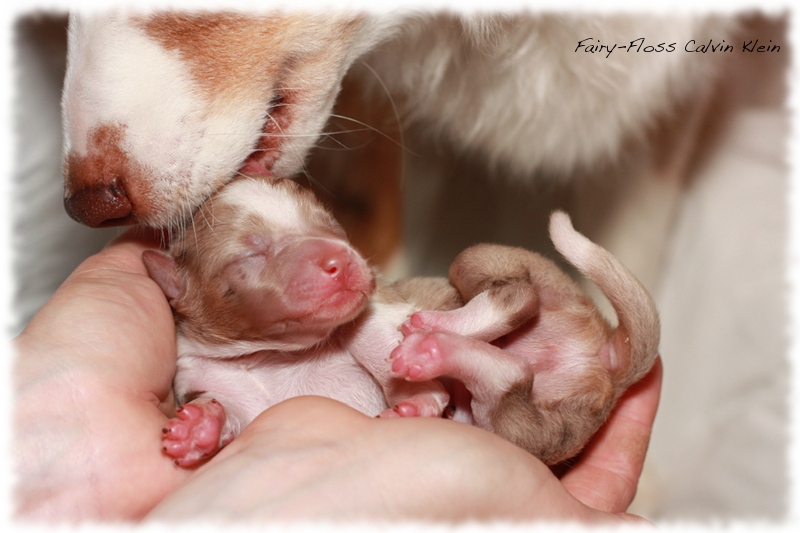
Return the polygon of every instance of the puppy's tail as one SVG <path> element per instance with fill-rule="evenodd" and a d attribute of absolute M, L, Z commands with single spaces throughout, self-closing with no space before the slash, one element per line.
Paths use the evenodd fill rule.
<path fill-rule="evenodd" d="M 549 228 L 551 239 L 559 252 L 584 275 L 599 287 L 609 300 L 617 315 L 618 327 L 608 347 L 608 359 L 604 357 L 618 390 L 623 390 L 643 377 L 651 368 L 658 354 L 660 335 L 660 324 L 655 304 L 646 290 L 631 273 L 610 253 L 575 230 L 568 215 L 558 210 L 551 215 Z"/>

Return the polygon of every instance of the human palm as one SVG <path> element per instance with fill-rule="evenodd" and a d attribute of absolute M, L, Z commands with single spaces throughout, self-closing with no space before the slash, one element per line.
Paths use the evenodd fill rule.
<path fill-rule="evenodd" d="M 14 369 L 16 398 L 14 447 L 19 484 L 17 494 L 21 512 L 37 515 L 100 518 L 142 515 L 188 475 L 160 455 L 160 431 L 173 407 L 171 383 L 176 361 L 173 318 L 160 289 L 149 279 L 141 261 L 142 249 L 155 243 L 127 235 L 100 254 L 90 258 L 75 271 L 14 342 L 18 354 Z"/>

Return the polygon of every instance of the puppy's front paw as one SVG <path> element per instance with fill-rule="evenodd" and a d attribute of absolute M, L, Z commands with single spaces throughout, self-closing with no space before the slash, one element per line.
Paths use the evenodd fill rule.
<path fill-rule="evenodd" d="M 391 353 L 390 358 L 392 362 L 392 371 L 398 377 L 413 381 L 427 381 L 441 376 L 445 355 L 440 344 L 440 334 L 436 332 L 429 332 L 425 333 L 412 333 Z"/>
<path fill-rule="evenodd" d="M 215 454 L 221 447 L 221 434 L 226 417 L 224 409 L 220 403 L 215 400 L 200 399 L 179 407 L 177 411 L 177 418 L 169 420 L 162 430 L 163 452 L 168 456 L 172 458 L 175 464 L 181 467 L 192 467 L 206 460 Z"/>

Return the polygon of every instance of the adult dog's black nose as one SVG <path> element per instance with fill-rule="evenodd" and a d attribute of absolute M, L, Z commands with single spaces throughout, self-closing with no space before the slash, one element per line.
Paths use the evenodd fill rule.
<path fill-rule="evenodd" d="M 124 187 L 115 180 L 109 183 L 87 186 L 79 189 L 65 199 L 64 203 L 66 211 L 74 220 L 94 228 L 114 226 L 131 225 L 136 223 L 132 205 Z"/>

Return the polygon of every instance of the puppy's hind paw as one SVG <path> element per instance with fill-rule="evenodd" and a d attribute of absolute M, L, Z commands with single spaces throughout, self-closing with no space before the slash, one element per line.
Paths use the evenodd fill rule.
<path fill-rule="evenodd" d="M 427 333 L 414 333 L 410 335 L 389 355 L 392 362 L 392 371 L 397 377 L 404 378 L 410 381 L 427 381 L 441 376 L 445 355 L 441 348 L 439 341 L 439 334 L 435 332 Z"/>

